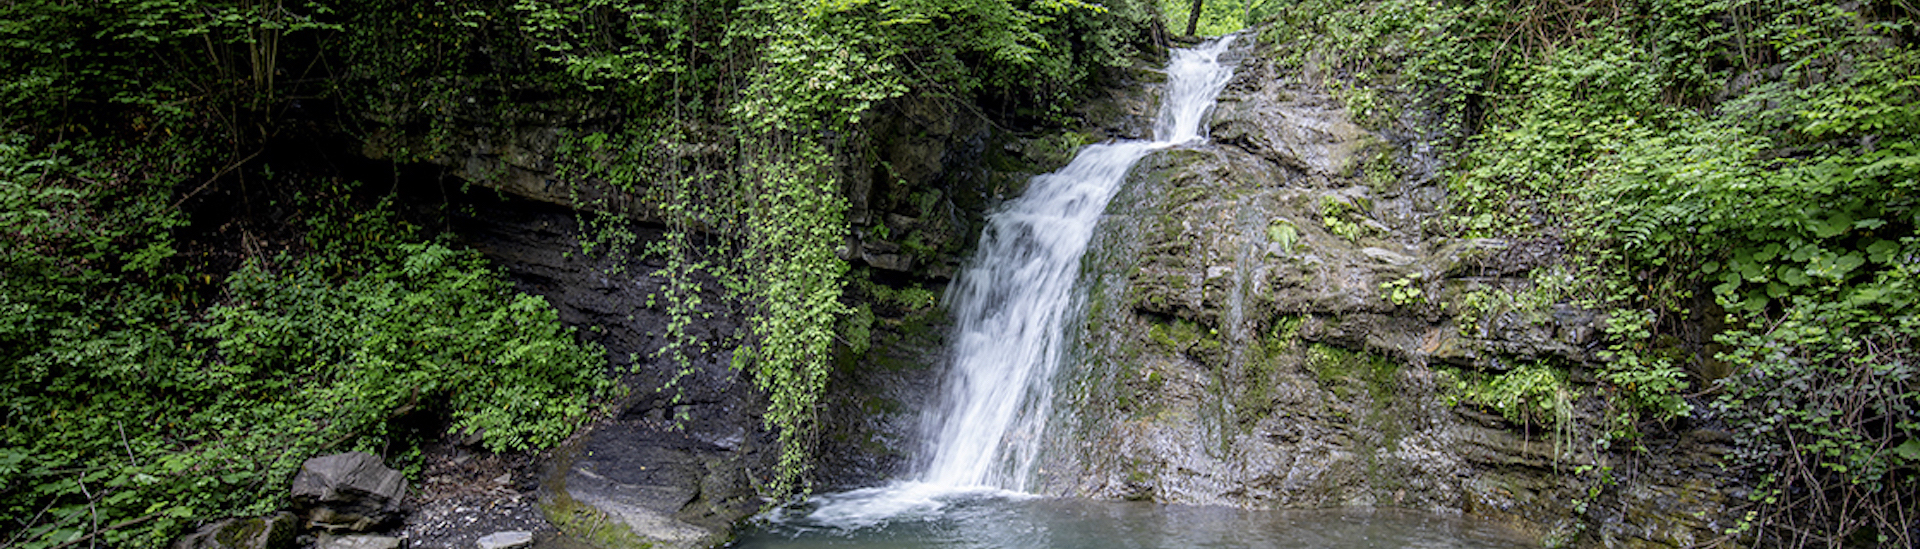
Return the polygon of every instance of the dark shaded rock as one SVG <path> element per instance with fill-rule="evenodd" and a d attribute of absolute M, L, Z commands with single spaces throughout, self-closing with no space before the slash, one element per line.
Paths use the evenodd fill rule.
<path fill-rule="evenodd" d="M 400 503 L 406 488 L 405 478 L 399 471 L 386 467 L 380 458 L 363 452 L 347 452 L 312 458 L 306 461 L 292 482 L 292 499 L 296 509 L 304 513 L 309 527 L 331 531 L 367 531 L 398 518 Z"/>
<path fill-rule="evenodd" d="M 633 395 L 619 405 L 619 413 L 568 444 L 549 462 L 538 494 L 545 517 L 567 535 L 604 546 L 706 547 L 732 536 L 733 524 L 759 510 L 762 500 L 753 479 L 767 476 L 770 438 L 761 425 L 762 397 L 742 373 L 731 368 L 731 337 L 743 322 L 714 277 L 698 271 L 690 281 L 702 300 L 689 324 L 676 325 L 664 299 L 668 282 L 659 265 L 640 257 L 580 253 L 580 225 L 568 210 L 515 200 L 501 201 L 476 197 L 454 227 L 466 242 L 502 266 L 521 290 L 544 296 L 558 310 L 562 323 L 590 328 L 580 335 L 603 346 Z M 663 350 L 675 335 L 687 338 L 688 348 L 709 350 L 687 354 L 685 364 Z M 642 243 L 660 238 L 660 229 L 637 224 L 630 228 Z"/>
<path fill-rule="evenodd" d="M 171 545 L 171 549 L 282 549 L 291 547 L 299 531 L 298 518 L 285 512 L 264 517 L 225 519 L 205 525 L 191 533 L 178 539 Z"/>

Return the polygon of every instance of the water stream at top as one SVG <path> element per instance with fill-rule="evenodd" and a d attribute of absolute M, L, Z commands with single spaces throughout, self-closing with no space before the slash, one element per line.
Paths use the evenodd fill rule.
<path fill-rule="evenodd" d="M 1025 491 L 1043 444 L 1053 398 L 1052 380 L 1066 353 L 1068 324 L 1078 320 L 1078 293 L 1074 287 L 1081 261 L 1099 218 L 1132 166 L 1150 152 L 1204 139 L 1203 121 L 1232 72 L 1217 60 L 1233 41 L 1231 35 L 1190 49 L 1174 49 L 1152 141 L 1121 141 L 1085 146 L 1065 168 L 1030 180 L 1027 192 L 989 216 L 974 258 L 949 289 L 948 301 L 956 320 L 951 366 L 938 409 L 927 415 L 922 429 L 926 444 L 918 481 L 817 497 L 805 523 L 853 529 L 881 522 L 899 515 L 936 510 L 957 497 L 983 493 L 1018 498 Z"/>

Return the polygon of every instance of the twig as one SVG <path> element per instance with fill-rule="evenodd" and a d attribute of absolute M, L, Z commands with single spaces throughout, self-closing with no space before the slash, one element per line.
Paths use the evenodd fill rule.
<path fill-rule="evenodd" d="M 39 523 L 39 519 L 47 513 L 57 502 L 59 498 L 50 498 L 47 504 L 31 519 L 23 523 L 21 529 L 12 537 L 8 541 L 4 546 L 12 546 L 32 530 L 35 525 Z"/>
<path fill-rule="evenodd" d="M 123 445 L 127 452 L 131 466 L 138 468 L 139 466 L 129 443 L 122 424 L 120 421 L 116 420 L 116 427 L 122 439 Z"/>
<path fill-rule="evenodd" d="M 229 172 L 243 165 L 264 152 L 265 148 L 263 147 L 246 157 L 227 166 L 216 172 L 213 176 L 190 192 L 185 194 L 177 201 L 173 204 L 172 208 L 177 209 L 186 201 L 204 190 L 210 185 Z"/>
<path fill-rule="evenodd" d="M 86 497 L 94 533 L 100 532 L 99 525 L 99 517 L 96 504 L 95 499 L 85 485 L 84 480 L 84 475 L 76 479 L 78 485 L 81 489 L 84 497 Z M 84 540 L 89 538 L 80 538 Z"/>

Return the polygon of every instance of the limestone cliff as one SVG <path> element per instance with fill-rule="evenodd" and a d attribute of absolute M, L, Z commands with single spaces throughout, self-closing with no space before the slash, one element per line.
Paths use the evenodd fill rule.
<path fill-rule="evenodd" d="M 1521 526 L 1552 542 L 1617 546 L 1682 546 L 1709 540 L 1729 526 L 1729 503 L 1739 488 L 1719 472 L 1729 433 L 1686 423 L 1646 435 L 1642 452 L 1597 443 L 1609 416 L 1590 379 L 1598 315 L 1560 302 L 1486 309 L 1460 306 L 1464 295 L 1496 287 L 1523 293 L 1541 280 L 1533 271 L 1555 259 L 1552 243 L 1445 239 L 1425 234 L 1421 222 L 1439 214 L 1446 196 L 1417 140 L 1372 134 L 1350 120 L 1338 102 L 1285 74 L 1277 74 L 1256 45 L 1240 52 L 1239 71 L 1213 116 L 1211 144 L 1157 153 L 1136 166 L 1128 188 L 1111 204 L 1083 276 L 1091 291 L 1078 371 L 1064 379 L 1076 396 L 1054 432 L 1066 434 L 1041 474 L 1051 493 L 1255 508 L 1389 506 L 1478 515 Z M 1559 417 L 1514 420 L 1462 393 L 1466 379 L 1498 374 L 1534 362 L 1568 370 Z"/>

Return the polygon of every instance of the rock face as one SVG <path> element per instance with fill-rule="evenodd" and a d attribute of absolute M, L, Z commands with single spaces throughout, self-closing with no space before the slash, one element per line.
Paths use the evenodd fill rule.
<path fill-rule="evenodd" d="M 1274 72 L 1259 52 L 1241 51 L 1241 64 L 1212 121 L 1214 144 L 1155 153 L 1135 167 L 1129 186 L 1110 206 L 1083 274 L 1091 291 L 1078 371 L 1065 381 L 1075 396 L 1055 421 L 1066 442 L 1041 466 L 1045 489 L 1054 494 L 1266 509 L 1385 505 L 1478 515 L 1514 524 L 1552 542 L 1636 547 L 1679 546 L 1708 541 L 1728 526 L 1734 484 L 1718 472 L 1728 433 L 1684 424 L 1648 433 L 1645 452 L 1608 448 L 1600 440 L 1610 418 L 1590 376 L 1599 314 L 1552 302 L 1466 309 L 1457 305 L 1494 288 L 1531 296 L 1557 249 L 1554 243 L 1443 239 L 1424 234 L 1421 221 L 1437 214 L 1446 193 L 1426 172 L 1417 142 L 1374 136 L 1347 119 L 1339 103 Z M 1461 396 L 1462 379 L 1495 375 L 1534 363 L 1570 371 L 1558 397 L 1566 415 L 1518 422 Z"/>
<path fill-rule="evenodd" d="M 1448 198 L 1418 140 L 1372 134 L 1347 118 L 1340 103 L 1272 69 L 1264 53 L 1242 47 L 1237 75 L 1214 114 L 1211 144 L 1157 153 L 1140 163 L 1097 235 L 1084 274 L 1091 287 L 1077 371 L 1066 376 L 1055 430 L 1064 440 L 1042 465 L 1044 489 L 1054 494 L 1266 509 L 1382 505 L 1475 515 L 1508 522 L 1553 541 L 1631 547 L 1675 546 L 1708 541 L 1726 526 L 1735 485 L 1717 473 L 1729 434 L 1684 422 L 1649 431 L 1638 452 L 1601 445 L 1608 415 L 1591 378 L 1600 315 L 1558 302 L 1462 307 L 1491 292 L 1548 294 L 1557 243 L 1443 239 L 1423 229 Z M 462 206 L 455 232 L 507 269 L 523 290 L 549 297 L 567 324 L 600 327 L 583 335 L 605 345 L 636 391 L 616 415 L 556 455 L 541 494 L 549 519 L 571 535 L 601 546 L 701 547 L 715 544 L 763 504 L 755 487 L 770 465 L 773 440 L 759 422 L 763 401 L 729 364 L 725 343 L 742 323 L 730 305 L 710 290 L 695 322 L 677 329 L 712 350 L 680 366 L 656 355 L 672 325 L 664 305 L 650 301 L 667 283 L 646 260 L 581 256 L 572 198 L 595 194 L 550 179 L 550 138 L 537 127 L 479 143 L 455 174 L 556 206 L 479 199 Z M 878 289 L 852 289 L 849 297 L 873 312 L 871 349 L 842 348 L 824 408 L 819 488 L 868 484 L 907 472 L 916 428 L 945 357 L 943 314 L 889 295 L 914 287 L 936 294 L 977 237 L 980 215 L 1022 191 L 1026 178 L 1064 165 L 1079 145 L 1115 137 L 1141 137 L 1153 103 L 1119 95 L 1089 104 L 1088 127 L 1047 135 L 1013 136 L 932 101 L 891 104 L 871 133 L 886 167 L 845 181 L 854 227 L 843 258 L 870 271 Z M 1542 362 L 1568 371 L 1562 418 L 1521 421 L 1461 398 L 1462 377 L 1494 375 Z M 680 398 L 653 391 L 672 382 Z M 639 225 L 642 242 L 659 236 Z"/>
<path fill-rule="evenodd" d="M 317 457 L 307 460 L 293 480 L 292 497 L 295 507 L 303 513 L 310 527 L 334 532 L 345 531 L 367 531 L 398 518 L 400 503 L 406 488 L 405 478 L 400 472 L 385 466 L 379 457 L 362 452 L 348 452 Z"/>
<path fill-rule="evenodd" d="M 580 334 L 602 345 L 633 394 L 618 405 L 619 412 L 554 452 L 538 492 L 547 519 L 568 535 L 605 547 L 707 547 L 729 538 L 733 523 L 759 510 L 761 501 L 752 479 L 768 471 L 771 436 L 762 429 L 759 415 L 765 403 L 748 381 L 730 368 L 726 342 L 741 324 L 712 279 L 696 279 L 705 301 L 691 323 L 676 329 L 713 353 L 692 354 L 685 368 L 657 352 L 669 342 L 671 317 L 664 302 L 653 298 L 665 291 L 667 279 L 657 272 L 665 265 L 631 257 L 582 254 L 576 214 L 564 208 L 522 201 L 473 198 L 453 227 L 463 240 L 502 266 L 522 291 L 545 296 L 568 325 L 596 327 Z M 642 241 L 658 238 L 658 230 L 636 224 L 633 228 Z"/>
<path fill-rule="evenodd" d="M 661 263 L 639 258 L 581 254 L 577 204 L 600 201 L 595 183 L 558 181 L 551 174 L 552 132 L 532 127 L 468 139 L 472 151 L 441 159 L 457 177 L 516 195 L 497 199 L 478 193 L 461 196 L 452 232 L 503 267 L 521 290 L 548 298 L 568 325 L 595 327 L 581 335 L 602 345 L 635 394 L 619 405 L 620 412 L 555 455 L 540 494 L 548 519 L 571 536 L 604 546 L 704 547 L 726 540 L 736 522 L 763 508 L 757 485 L 769 475 L 774 438 L 761 427 L 762 398 L 742 374 L 731 369 L 730 337 L 742 326 L 740 308 L 723 297 L 718 279 L 697 279 L 703 302 L 690 324 L 675 326 L 660 295 L 667 289 Z M 948 278 L 978 237 L 979 220 L 992 205 L 1019 193 L 1028 178 L 1064 165 L 1080 145 L 1109 137 L 1142 136 L 1154 105 L 1134 88 L 1089 102 L 1085 127 L 1048 135 L 1018 135 L 990 124 L 972 111 L 934 100 L 904 99 L 885 106 L 870 131 L 882 168 L 851 171 L 845 185 L 853 228 L 843 258 L 864 270 L 847 297 L 873 313 L 871 346 L 839 348 L 824 412 L 817 488 L 866 484 L 904 472 L 922 406 L 934 388 L 944 337 L 944 315 L 937 309 L 938 281 Z M 683 366 L 657 353 L 677 331 L 702 349 Z M 634 211 L 633 233 L 641 243 L 661 238 L 644 211 Z M 910 300 L 897 295 L 908 289 L 923 293 Z"/>
<path fill-rule="evenodd" d="M 292 547 L 299 530 L 298 518 L 289 513 L 281 513 L 270 516 L 220 520 L 203 526 L 195 531 L 178 539 L 171 545 L 171 549 L 283 549 Z"/>

